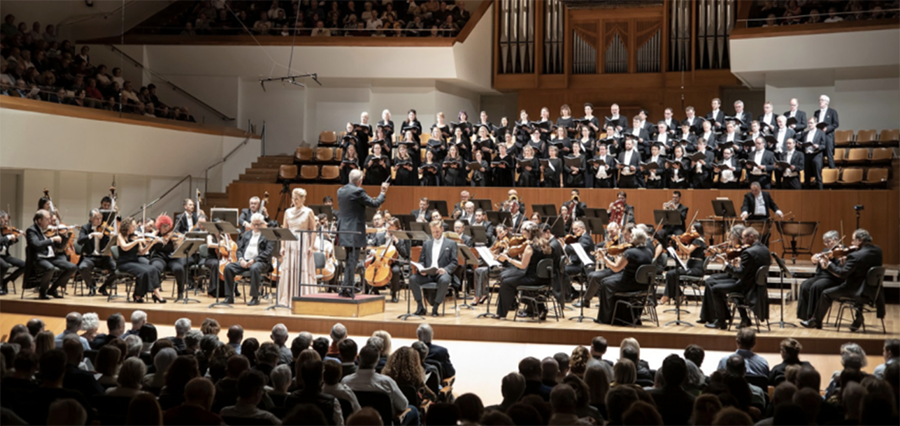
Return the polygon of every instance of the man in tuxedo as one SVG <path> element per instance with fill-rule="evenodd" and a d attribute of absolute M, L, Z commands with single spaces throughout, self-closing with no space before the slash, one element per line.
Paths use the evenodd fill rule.
<path fill-rule="evenodd" d="M 242 208 L 239 219 L 239 223 L 245 231 L 251 229 L 251 218 L 253 214 L 260 213 L 264 216 L 264 220 L 268 223 L 269 219 L 266 206 L 260 207 L 261 203 L 260 198 L 254 195 L 249 201 L 249 208 Z"/>
<path fill-rule="evenodd" d="M 801 321 L 801 325 L 808 328 L 822 328 L 823 319 L 834 301 L 842 297 L 861 297 L 880 304 L 884 302 L 873 300 L 877 297 L 884 298 L 883 293 L 876 295 L 878 286 L 867 285 L 866 280 L 869 268 L 883 266 L 883 256 L 882 249 L 872 243 L 872 238 L 869 232 L 863 229 L 857 229 L 853 234 L 852 245 L 860 248 L 856 251 L 848 254 L 843 265 L 833 261 L 823 256 L 818 264 L 844 281 L 839 286 L 828 289 L 823 292 L 816 306 L 815 317 L 807 321 Z M 858 308 L 854 313 L 854 321 L 850 328 L 852 332 L 856 331 L 862 325 L 863 319 L 862 313 Z"/>
<path fill-rule="evenodd" d="M 467 201 L 463 207 L 463 213 L 458 216 L 458 220 L 463 221 L 467 225 L 471 224 L 474 219 L 475 215 L 475 206 L 473 202 Z"/>
<path fill-rule="evenodd" d="M 655 127 L 652 123 L 648 121 L 648 112 L 644 109 L 639 109 L 638 116 L 640 120 L 640 127 L 648 133 L 648 135 L 653 132 L 653 128 Z"/>
<path fill-rule="evenodd" d="M 650 140 L 649 130 L 643 127 L 640 116 L 634 116 L 632 122 L 632 128 L 628 129 L 625 135 L 627 140 L 628 137 L 632 137 L 634 146 L 639 150 L 644 151 L 646 147 L 648 153 Z"/>
<path fill-rule="evenodd" d="M 619 104 L 613 103 L 610 108 L 611 115 L 607 119 L 605 125 L 612 125 L 615 129 L 615 130 L 620 132 L 627 128 L 627 118 L 620 114 L 620 109 Z"/>
<path fill-rule="evenodd" d="M 753 305 L 766 302 L 767 294 L 757 294 L 756 275 L 759 268 L 770 265 L 770 253 L 767 247 L 759 242 L 759 233 L 755 228 L 749 227 L 742 232 L 742 243 L 749 246 L 741 252 L 739 267 L 730 264 L 725 267 L 725 272 L 732 275 L 737 282 L 718 285 L 712 288 L 713 294 L 713 301 L 717 317 L 716 321 L 706 324 L 707 328 L 727 329 L 728 313 L 726 303 L 726 295 L 733 292 L 741 292 L 749 304 Z M 741 322 L 739 328 L 748 327 L 752 324 L 745 309 L 740 309 Z M 760 308 L 755 311 L 760 312 Z"/>
<path fill-rule="evenodd" d="M 775 158 L 773 153 L 765 149 L 766 142 L 763 136 L 755 138 L 753 151 L 749 153 L 748 160 L 753 162 L 755 165 L 746 164 L 748 172 L 747 176 L 750 183 L 759 183 L 765 189 L 771 189 L 771 180 L 770 176 L 775 167 Z"/>
<path fill-rule="evenodd" d="M 772 133 L 776 140 L 774 151 L 777 155 L 783 153 L 785 149 L 785 140 L 796 137 L 796 132 L 786 125 L 787 118 L 784 116 L 778 116 L 776 120 L 776 126 L 773 128 Z"/>
<path fill-rule="evenodd" d="M 805 165 L 804 166 L 805 172 L 804 185 L 808 188 L 812 186 L 811 181 L 815 179 L 817 189 L 823 189 L 822 177 L 823 159 L 823 152 L 826 146 L 824 133 L 817 128 L 817 120 L 815 116 L 811 116 L 808 121 L 807 131 L 800 136 L 799 140 L 800 144 L 803 148 Z"/>
<path fill-rule="evenodd" d="M 415 217 L 416 222 L 424 223 L 428 222 L 430 218 L 428 209 L 429 205 L 429 201 L 427 197 L 422 197 L 419 201 L 419 208 L 415 210 L 412 210 L 410 214 Z"/>
<path fill-rule="evenodd" d="M 776 173 L 780 178 L 782 189 L 801 189 L 799 174 L 804 168 L 805 159 L 804 154 L 796 150 L 794 139 L 788 138 L 786 141 L 786 150 L 783 157 L 783 162 L 788 163 L 789 167 L 783 169 Z"/>
<path fill-rule="evenodd" d="M 678 211 L 681 219 L 681 224 L 675 225 L 668 224 L 663 226 L 659 233 L 659 240 L 662 241 L 667 242 L 670 236 L 683 234 L 687 225 L 687 219 L 689 208 L 680 203 L 680 201 L 682 194 L 680 191 L 673 191 L 672 198 L 670 202 L 673 207 L 673 209 Z"/>
<path fill-rule="evenodd" d="M 366 246 L 365 223 L 366 219 L 365 215 L 366 207 L 378 208 L 384 201 L 386 193 L 390 185 L 386 182 L 382 183 L 380 195 L 376 198 L 369 197 L 361 187 L 363 172 L 357 169 L 351 171 L 349 177 L 349 183 L 338 190 L 338 203 L 341 208 L 338 218 L 338 232 L 355 232 L 355 234 L 343 234 L 338 236 L 338 245 L 346 248 L 347 252 L 344 279 L 341 291 L 341 296 L 354 298 L 354 277 L 359 259 L 360 250 Z"/>
<path fill-rule="evenodd" d="M 712 188 L 714 181 L 713 176 L 713 169 L 715 165 L 715 157 L 712 151 L 707 150 L 706 140 L 701 138 L 697 142 L 697 153 L 703 154 L 706 158 L 695 161 L 691 160 L 691 166 L 690 175 L 692 187 L 698 189 L 707 189 Z"/>
<path fill-rule="evenodd" d="M 466 203 L 468 203 L 470 198 L 470 193 L 465 190 L 460 192 L 460 202 L 456 203 L 454 206 L 452 215 L 454 219 L 459 218 L 463 213 L 464 215 L 465 207 Z"/>
<path fill-rule="evenodd" d="M 713 130 L 719 131 L 723 128 L 724 122 L 724 112 L 720 109 L 721 103 L 720 98 L 714 98 L 711 102 L 712 111 L 706 115 L 706 120 L 711 122 Z"/>
<path fill-rule="evenodd" d="M 774 201 L 769 193 L 762 190 L 761 186 L 757 181 L 750 184 L 750 191 L 744 197 L 741 209 L 741 220 L 767 220 L 769 216 L 768 210 L 775 212 L 775 215 L 783 219 L 783 214 Z"/>
<path fill-rule="evenodd" d="M 614 156 L 608 154 L 606 143 L 597 145 L 597 155 L 596 159 L 605 161 L 606 166 L 593 165 L 594 174 L 593 185 L 594 188 L 612 188 L 616 186 L 616 160 Z"/>
<path fill-rule="evenodd" d="M 828 160 L 828 167 L 833 169 L 835 166 L 833 157 L 834 155 L 834 131 L 839 127 L 838 112 L 829 106 L 830 98 L 824 94 L 819 97 L 819 110 L 815 113 L 818 123 L 824 123 L 825 127 L 824 132 L 825 136 L 826 148 L 825 154 Z"/>
<path fill-rule="evenodd" d="M 513 233 L 518 233 L 521 226 L 526 220 L 525 216 L 520 210 L 520 205 L 517 201 L 513 201 L 509 203 L 509 211 L 511 215 L 511 227 Z"/>
<path fill-rule="evenodd" d="M 740 130 L 743 132 L 747 132 L 749 128 L 750 124 L 753 120 L 752 114 L 748 111 L 744 111 L 744 104 L 741 100 L 737 100 L 734 104 L 735 113 L 734 117 L 740 120 Z"/>
<path fill-rule="evenodd" d="M 738 160 L 734 155 L 733 148 L 729 147 L 722 151 L 722 158 L 712 170 L 719 175 L 719 180 L 717 186 L 720 189 L 737 189 L 739 184 L 740 172 Z"/>
<path fill-rule="evenodd" d="M 234 304 L 234 277 L 249 270 L 251 274 L 250 280 L 251 288 L 250 294 L 252 298 L 247 304 L 250 306 L 259 305 L 258 295 L 262 277 L 270 268 L 270 261 L 275 243 L 269 241 L 259 232 L 265 225 L 264 216 L 260 213 L 255 213 L 251 218 L 251 230 L 243 233 L 238 242 L 237 256 L 238 262 L 228 264 L 224 270 L 226 304 Z"/>
<path fill-rule="evenodd" d="M 195 211 L 196 207 L 194 200 L 186 198 L 183 204 L 184 211 L 176 220 L 174 232 L 184 234 L 192 230 L 198 221 L 198 212 Z"/>
<path fill-rule="evenodd" d="M 25 262 L 20 259 L 13 257 L 9 252 L 10 245 L 17 243 L 21 237 L 17 234 L 12 233 L 0 236 L 0 279 L 3 279 L 0 283 L 0 295 L 7 295 L 7 287 L 8 283 L 13 282 L 21 276 L 25 270 Z M 9 216 L 7 212 L 0 210 L 0 227 L 5 228 L 9 226 Z M 17 269 L 7 277 L 7 271 L 13 266 Z"/>
<path fill-rule="evenodd" d="M 47 237 L 45 233 L 51 225 L 51 214 L 46 210 L 39 210 L 34 214 L 33 225 L 26 230 L 26 279 L 36 273 L 40 278 L 39 299 L 46 300 L 52 298 L 62 298 L 57 289 L 64 286 L 77 271 L 76 265 L 69 262 L 63 253 L 57 253 L 55 247 L 63 247 L 71 236 L 67 229 L 60 229 L 57 234 L 52 237 Z M 51 284 L 54 268 L 58 268 L 60 273 L 57 279 Z"/>
<path fill-rule="evenodd" d="M 99 228 L 102 224 L 103 215 L 96 208 L 90 211 L 90 221 L 81 227 L 77 243 L 82 247 L 81 258 L 77 268 L 89 290 L 89 295 L 94 296 L 97 291 L 96 284 L 92 273 L 95 268 L 106 270 L 109 274 L 99 290 L 101 294 L 107 295 L 107 289 L 114 284 L 116 277 L 116 264 L 113 258 L 102 253 L 105 247 L 109 244 L 111 235 L 108 231 L 104 236 L 104 230 Z"/>
<path fill-rule="evenodd" d="M 667 107 L 664 111 L 664 118 L 661 122 L 665 124 L 666 128 L 666 132 L 670 137 L 674 136 L 679 127 L 678 121 L 674 118 L 672 109 Z"/>
<path fill-rule="evenodd" d="M 634 148 L 635 144 L 635 140 L 629 132 L 625 139 L 625 149 L 619 155 L 617 162 L 617 166 L 619 170 L 618 183 L 621 188 L 636 188 L 641 186 L 643 182 L 640 178 L 640 172 L 641 154 Z"/>
<path fill-rule="evenodd" d="M 577 189 L 572 189 L 571 194 L 571 199 L 563 203 L 564 206 L 566 206 L 572 219 L 583 217 L 585 214 L 585 210 L 587 207 L 586 203 L 582 202 L 580 199 L 580 191 Z"/>
<path fill-rule="evenodd" d="M 758 117 L 758 120 L 763 129 L 766 133 L 771 134 L 776 127 L 777 115 L 773 113 L 773 106 L 771 102 L 764 102 L 764 112 L 762 116 Z"/>
<path fill-rule="evenodd" d="M 410 278 L 410 287 L 417 304 L 416 315 L 425 315 L 426 311 L 422 299 L 422 286 L 426 284 L 437 283 L 437 288 L 430 303 L 432 307 L 432 316 L 438 316 L 438 309 L 445 297 L 458 264 L 457 243 L 443 237 L 443 223 L 439 221 L 432 221 L 430 225 L 433 239 L 426 241 L 423 245 L 419 260 L 421 267 L 426 269 L 435 268 L 433 275 L 427 275 L 420 270 Z"/>
<path fill-rule="evenodd" d="M 795 98 L 790 99 L 790 109 L 783 114 L 787 119 L 794 118 L 797 123 L 787 126 L 798 133 L 804 131 L 807 127 L 807 114 L 799 109 L 799 101 Z"/>
<path fill-rule="evenodd" d="M 568 298 L 570 301 L 574 295 L 574 291 L 571 287 L 571 281 L 570 277 L 574 275 L 583 274 L 586 282 L 587 266 L 589 265 L 583 263 L 571 243 L 565 246 L 565 252 L 568 259 L 568 263 L 565 267 L 565 274 L 562 275 Z M 586 227 L 581 220 L 573 222 L 571 232 L 578 238 L 575 244 L 581 246 L 587 256 L 590 256 L 590 252 L 594 250 L 594 243 L 590 236 L 586 231 Z"/>

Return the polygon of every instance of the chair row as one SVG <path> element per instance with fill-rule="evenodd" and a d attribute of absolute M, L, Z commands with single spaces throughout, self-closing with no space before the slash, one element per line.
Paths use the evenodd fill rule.
<path fill-rule="evenodd" d="M 883 130 L 879 133 L 872 129 L 867 130 L 859 130 L 855 135 L 853 130 L 836 130 L 834 133 L 834 140 L 835 146 L 851 146 L 855 145 L 864 146 L 898 146 L 900 143 L 900 129 L 887 129 Z"/>
<path fill-rule="evenodd" d="M 283 183 L 288 182 L 320 183 L 336 183 L 340 182 L 340 167 L 336 165 L 321 165 L 307 164 L 299 167 L 296 165 L 283 165 L 279 167 L 278 181 Z"/>
<path fill-rule="evenodd" d="M 841 148 L 835 149 L 834 156 L 835 163 L 848 164 L 861 164 L 866 163 L 871 164 L 880 163 L 889 164 L 894 157 L 894 150 L 891 148 L 880 147 L 878 148 Z"/>
<path fill-rule="evenodd" d="M 822 169 L 822 181 L 823 185 L 828 187 L 849 186 L 865 187 L 872 186 L 887 186 L 890 176 L 890 169 L 880 167 L 866 168 L 853 167 L 849 168 L 829 169 Z"/>
<path fill-rule="evenodd" d="M 295 164 L 324 163 L 335 164 L 340 163 L 343 156 L 343 149 L 336 147 L 319 147 L 315 148 L 305 147 L 299 147 L 295 149 L 294 160 Z"/>

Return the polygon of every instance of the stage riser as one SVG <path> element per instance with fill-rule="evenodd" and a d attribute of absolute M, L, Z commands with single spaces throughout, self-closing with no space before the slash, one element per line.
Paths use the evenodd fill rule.
<path fill-rule="evenodd" d="M 791 213 L 799 221 L 819 221 L 819 226 L 812 250 L 819 252 L 822 248 L 821 236 L 828 230 L 844 231 L 844 243 L 849 243 L 856 224 L 855 205 L 865 205 L 865 210 L 861 212 L 860 227 L 869 230 L 878 245 L 884 250 L 884 264 L 900 264 L 900 192 L 891 190 L 867 190 L 863 191 L 845 190 L 804 190 L 798 191 L 772 190 L 772 197 L 785 214 Z M 405 215 L 418 208 L 418 200 L 423 197 L 447 201 L 449 209 L 459 201 L 459 192 L 467 189 L 474 199 L 491 199 L 495 204 L 506 200 L 509 188 L 431 187 L 394 187 L 390 189 L 382 208 Z M 711 201 L 722 196 L 731 199 L 739 211 L 746 190 L 682 190 L 682 204 L 690 208 L 688 219 L 705 219 L 713 214 Z M 672 190 L 626 189 L 629 204 L 635 207 L 636 220 L 640 223 L 653 223 L 653 209 L 661 209 L 663 203 L 671 199 Z M 245 208 L 251 196 L 261 196 L 267 190 L 270 194 L 269 213 L 274 214 L 277 209 L 281 184 L 232 183 L 228 191 L 230 205 Z M 532 204 L 554 204 L 558 206 L 571 199 L 571 189 L 529 188 L 516 188 L 530 215 Z M 614 200 L 619 189 L 581 189 L 581 200 L 592 208 L 606 208 Z M 320 204 L 324 196 L 332 196 L 337 204 L 337 185 L 301 184 L 290 188 L 303 187 L 307 192 L 307 204 Z M 779 254 L 782 250 L 779 233 L 773 229 L 770 247 Z M 378 188 L 365 186 L 366 191 L 373 197 L 378 194 Z"/>
<path fill-rule="evenodd" d="M 323 300 L 315 300 L 312 298 L 305 298 L 301 300 L 296 299 L 292 301 L 292 313 L 297 314 L 332 317 L 335 318 L 359 318 L 370 315 L 382 314 L 385 309 L 385 302 L 383 298 L 375 299 L 358 303 L 337 303 L 333 301 Z"/>
<path fill-rule="evenodd" d="M 178 318 L 187 317 L 197 326 L 206 318 L 215 318 L 224 326 L 240 323 L 245 329 L 269 330 L 277 323 L 284 323 L 293 334 L 303 330 L 318 335 L 328 335 L 333 325 L 339 321 L 345 324 L 353 335 L 367 336 L 378 330 L 385 330 L 395 337 L 415 339 L 417 326 L 424 321 L 375 320 L 362 318 L 338 318 L 292 315 L 285 309 L 266 311 L 265 305 L 254 308 L 254 313 L 247 313 L 244 307 L 206 309 L 206 304 L 178 305 L 178 310 L 170 303 L 165 308 L 147 304 L 110 305 L 104 304 L 90 304 L 90 300 L 70 297 L 62 301 L 46 302 L 31 300 L 3 300 L 0 304 L 0 311 L 35 316 L 63 317 L 70 312 L 96 312 L 101 319 L 118 312 L 128 318 L 133 310 L 139 309 L 147 312 L 150 322 L 158 324 L 173 324 Z M 639 328 L 606 326 L 587 323 L 577 325 L 578 329 L 558 327 L 576 327 L 574 322 L 564 318 L 558 323 L 552 319 L 540 324 L 483 319 L 476 326 L 461 323 L 481 312 L 464 311 L 466 318 L 456 320 L 455 324 L 439 323 L 448 319 L 441 318 L 431 323 L 438 339 L 446 340 L 577 345 L 589 345 L 593 337 L 601 335 L 611 342 L 618 342 L 627 337 L 637 337 L 644 347 L 682 349 L 691 344 L 697 344 L 708 350 L 731 351 L 735 349 L 734 331 L 705 330 L 699 327 L 673 329 L 678 331 L 689 330 L 697 334 L 672 332 L 672 328 L 645 326 Z M 756 351 L 777 353 L 786 333 L 802 342 L 805 353 L 832 355 L 838 353 L 842 344 L 851 341 L 859 343 L 867 353 L 880 353 L 886 335 L 880 334 L 880 323 L 871 315 L 867 315 L 869 333 L 864 335 L 843 331 L 833 337 L 809 337 L 809 333 L 803 328 L 790 328 L 784 333 L 774 326 L 772 332 L 767 332 L 763 325 L 763 332 L 757 335 Z M 697 315 L 689 315 L 684 318 L 692 322 Z M 596 315 L 596 309 L 592 309 L 585 314 Z M 568 310 L 567 315 L 572 316 L 577 313 Z"/>

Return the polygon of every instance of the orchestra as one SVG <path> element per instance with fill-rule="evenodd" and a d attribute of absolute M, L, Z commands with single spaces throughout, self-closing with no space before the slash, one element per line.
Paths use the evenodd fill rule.
<path fill-rule="evenodd" d="M 728 293 L 740 292 L 755 310 L 766 295 L 757 294 L 756 270 L 770 264 L 769 233 L 752 223 L 785 219 L 768 189 L 821 188 L 822 167 L 833 167 L 834 134 L 839 117 L 823 94 L 817 112 L 807 115 L 792 98 L 789 110 L 779 116 L 768 101 L 756 121 L 738 100 L 731 115 L 722 110 L 719 98 L 712 101 L 712 111 L 702 117 L 689 105 L 681 122 L 669 107 L 654 125 L 644 109 L 628 118 L 615 103 L 603 123 L 591 104 L 585 104 L 583 118 L 576 119 L 566 104 L 555 123 L 545 107 L 536 122 L 523 110 L 514 126 L 494 127 L 482 111 L 477 124 L 470 123 L 464 110 L 449 124 L 441 112 L 425 136 L 413 109 L 396 133 L 388 110 L 373 128 L 364 112 L 359 123 L 347 123 L 347 133 L 342 137 L 341 182 L 359 189 L 339 198 L 342 218 L 329 227 L 329 218 L 304 206 L 306 192 L 298 188 L 291 193 L 292 205 L 283 215 L 269 217 L 268 194 L 252 197 L 236 218 L 239 235 L 207 233 L 204 260 L 208 294 L 233 305 L 237 280 L 244 279 L 251 286 L 249 306 L 260 305 L 265 285 L 277 288 L 279 304 L 290 304 L 294 297 L 332 289 L 349 298 L 359 291 L 377 295 L 380 288 L 389 286 L 389 302 L 398 304 L 404 287 L 410 290 L 416 314 L 438 316 L 447 295 L 460 290 L 460 276 L 471 273 L 475 297 L 470 306 L 485 305 L 492 291 L 498 293 L 497 317 L 504 318 L 517 307 L 517 287 L 538 284 L 537 263 L 551 257 L 560 279 L 553 291 L 588 309 L 599 296 L 598 324 L 632 323 L 632 310 L 613 317 L 616 293 L 640 290 L 635 274 L 640 266 L 653 263 L 666 246 L 671 246 L 687 267 L 664 265 L 665 284 L 658 305 L 683 297 L 678 276 L 707 276 L 699 322 L 723 330 L 730 320 L 726 300 Z M 156 303 L 166 303 L 160 292 L 164 272 L 172 273 L 178 300 L 184 300 L 191 258 L 173 256 L 188 234 L 200 231 L 205 218 L 198 197 L 183 199 L 183 213 L 147 219 L 119 218 L 114 197 L 105 197 L 81 227 L 67 227 L 46 191 L 39 201 L 33 224 L 24 233 L 11 226 L 8 213 L 0 211 L 1 296 L 21 275 L 38 290 L 38 299 L 62 298 L 72 277 L 78 272 L 90 296 L 110 294 L 122 271 L 136 280 L 129 300 L 142 304 L 148 292 Z M 835 230 L 823 236 L 824 250 L 810 258 L 816 272 L 800 286 L 796 317 L 808 328 L 821 328 L 826 310 L 840 297 L 859 295 L 875 299 L 863 282 L 869 267 L 882 265 L 881 250 L 866 230 L 857 229 L 848 248 Z M 369 222 L 345 219 L 383 204 L 388 184 L 403 186 L 469 186 L 472 193 L 485 186 L 511 187 L 508 199 L 485 209 L 464 190 L 448 219 L 424 196 L 404 220 L 381 210 Z M 680 224 L 639 224 L 623 190 L 608 204 L 605 228 L 588 224 L 587 210 L 596 210 L 581 199 L 580 188 L 643 188 L 676 189 L 660 209 L 679 211 Z M 715 245 L 700 222 L 687 221 L 689 208 L 681 203 L 682 189 L 746 189 L 738 215 L 723 231 L 726 242 Z M 571 196 L 550 219 L 527 209 L 514 188 L 571 188 Z M 480 257 L 478 266 L 459 268 L 458 249 L 484 246 L 493 258 Z M 429 225 L 430 238 L 423 241 L 396 236 L 408 221 Z M 261 230 L 270 226 L 290 229 L 303 243 L 269 241 Z M 12 256 L 8 250 L 24 236 L 28 249 L 25 263 Z M 360 195 L 362 183 L 382 186 L 380 198 Z M 723 262 L 721 273 L 702 269 L 706 259 Z M 580 295 L 571 285 L 572 276 L 583 275 L 585 285 Z M 530 316 L 547 317 L 547 307 L 538 303 Z M 324 267 L 313 267 L 313 252 L 325 255 Z M 486 238 L 476 243 L 471 227 L 481 227 Z M 347 249 L 346 261 L 335 260 L 335 247 Z M 739 309 L 742 327 L 750 324 L 748 313 Z M 489 213 L 501 213 L 504 220 L 490 222 Z M 366 267 L 356 268 L 362 250 Z M 444 220 L 454 219 L 451 235 Z M 857 313 L 852 329 L 860 326 L 861 316 Z M 422 248 L 416 260 L 412 248 Z"/>

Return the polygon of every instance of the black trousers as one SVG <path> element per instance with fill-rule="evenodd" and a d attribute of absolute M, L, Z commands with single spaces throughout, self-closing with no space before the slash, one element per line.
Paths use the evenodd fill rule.
<path fill-rule="evenodd" d="M 629 189 L 638 187 L 638 180 L 635 174 L 630 175 L 620 175 L 618 182 L 618 186 L 621 188 L 625 188 Z"/>
<path fill-rule="evenodd" d="M 23 274 L 25 269 L 25 262 L 22 260 L 9 255 L 2 255 L 0 258 L 0 278 L 2 278 L 2 288 L 5 290 L 8 283 L 13 282 Z M 7 272 L 12 266 L 17 269 L 7 277 Z"/>
<path fill-rule="evenodd" d="M 712 290 L 713 294 L 713 302 L 715 307 L 716 317 L 720 324 L 724 324 L 728 319 L 728 314 L 726 302 L 726 297 L 728 293 L 739 292 L 746 294 L 743 290 L 743 284 L 735 280 L 733 283 L 725 283 L 714 286 Z M 749 321 L 749 317 L 745 309 L 741 308 L 739 310 L 742 322 L 745 321 Z"/>
<path fill-rule="evenodd" d="M 235 276 L 250 270 L 251 275 L 250 277 L 251 289 L 250 293 L 251 297 L 255 298 L 259 296 L 259 289 L 263 275 L 269 271 L 269 265 L 265 263 L 254 263 L 248 268 L 244 268 L 238 263 L 232 263 L 226 266 L 224 274 L 225 296 L 232 297 L 234 293 L 235 281 Z"/>
<path fill-rule="evenodd" d="M 602 280 L 600 286 L 599 298 L 600 300 L 597 321 L 607 324 L 614 325 L 614 319 L 613 314 L 616 301 L 614 293 L 625 292 L 639 291 L 647 288 L 647 284 L 641 284 L 637 283 L 631 284 L 625 284 L 623 281 L 623 273 L 619 272 L 610 275 Z M 628 321 L 631 319 L 631 313 L 629 309 L 622 309 L 619 318 Z"/>
<path fill-rule="evenodd" d="M 606 268 L 598 271 L 588 272 L 587 277 L 588 287 L 583 297 L 584 303 L 586 307 L 590 305 L 590 301 L 597 293 L 600 288 L 602 280 L 614 274 L 613 270 Z"/>
<path fill-rule="evenodd" d="M 518 286 L 530 286 L 537 285 L 541 280 L 536 276 L 527 276 L 526 271 L 515 267 L 510 267 L 503 270 L 501 274 L 501 282 L 499 292 L 497 311 L 498 317 L 505 318 L 510 310 L 515 310 L 517 302 Z M 545 311 L 546 307 L 541 303 L 538 307 L 538 311 Z"/>
<path fill-rule="evenodd" d="M 214 297 L 217 295 L 223 295 L 222 289 L 219 288 L 219 259 L 215 258 L 206 258 L 204 264 L 208 270 L 208 276 L 209 284 L 207 290 L 208 294 Z"/>
<path fill-rule="evenodd" d="M 847 282 L 844 282 L 839 285 L 823 291 L 819 299 L 815 308 L 815 319 L 818 324 L 822 324 L 826 314 L 831 306 L 832 302 L 842 297 L 851 297 L 856 295 L 859 291 L 859 286 L 851 284 Z"/>
<path fill-rule="evenodd" d="M 565 289 L 567 299 L 570 299 L 574 293 L 574 290 L 571 283 L 571 277 L 583 274 L 586 282 L 588 274 L 584 274 L 585 270 L 583 265 L 579 264 L 578 265 L 566 264 L 564 271 L 565 273 L 560 276 L 558 281 L 560 284 L 554 288 L 557 294 L 557 298 L 561 296 L 561 291 L 560 286 Z"/>
<path fill-rule="evenodd" d="M 139 261 L 133 261 L 135 262 L 121 263 L 117 265 L 118 270 L 135 276 L 135 285 L 133 291 L 134 297 L 143 297 L 146 293 L 151 292 L 161 287 L 160 282 L 160 273 L 156 268 L 149 264 Z"/>
<path fill-rule="evenodd" d="M 352 292 L 355 286 L 355 280 L 354 278 L 359 261 L 359 257 L 361 248 L 357 247 L 346 247 L 347 258 L 345 263 L 344 276 L 341 291 L 350 291 Z"/>
<path fill-rule="evenodd" d="M 593 186 L 595 188 L 615 188 L 615 181 L 612 177 L 605 179 L 600 179 L 595 177 L 593 180 L 594 181 Z"/>
<path fill-rule="evenodd" d="M 422 286 L 428 284 L 437 283 L 437 288 L 433 298 L 429 298 L 429 304 L 436 307 L 443 302 L 453 277 L 450 273 L 446 273 L 441 275 L 425 276 L 418 274 L 414 274 L 410 279 L 410 288 L 417 303 L 417 305 L 422 306 Z"/>
<path fill-rule="evenodd" d="M 677 277 L 684 275 L 697 276 L 702 276 L 703 272 L 698 268 L 692 268 L 686 269 L 680 268 L 676 268 L 676 271 L 667 271 L 665 275 L 666 279 L 666 285 L 664 295 L 671 298 L 680 297 L 681 293 Z"/>
<path fill-rule="evenodd" d="M 822 153 L 816 154 L 809 154 L 805 157 L 804 174 L 804 182 L 805 186 L 810 187 L 816 186 L 819 189 L 823 189 L 822 178 L 822 174 L 823 162 Z M 817 184 L 812 185 L 811 182 L 814 177 Z"/>
<path fill-rule="evenodd" d="M 832 130 L 832 133 L 828 133 L 825 135 L 826 145 L 826 149 L 825 153 L 827 157 L 828 163 L 828 168 L 835 169 L 834 156 L 834 152 L 835 148 L 834 141 L 834 134 Z"/>
<path fill-rule="evenodd" d="M 798 173 L 790 177 L 781 177 L 780 188 L 785 189 L 798 190 L 802 188 Z M 778 176 L 782 176 L 780 173 Z"/>
<path fill-rule="evenodd" d="M 78 266 L 78 270 L 86 285 L 90 288 L 95 288 L 96 284 L 91 272 L 96 268 L 108 271 L 109 274 L 100 289 L 105 289 L 113 285 L 116 279 L 115 271 L 116 269 L 116 262 L 112 257 L 106 256 L 83 256 Z"/>
<path fill-rule="evenodd" d="M 827 275 L 817 275 L 802 282 L 800 287 L 797 310 L 797 318 L 803 320 L 814 318 L 818 302 L 819 302 L 824 291 L 837 286 L 841 283 L 840 279 L 829 274 Z"/>
<path fill-rule="evenodd" d="M 37 273 L 41 274 L 40 279 L 40 294 L 45 295 L 49 292 L 55 291 L 59 287 L 64 287 L 77 271 L 77 267 L 66 259 L 66 255 L 60 254 L 50 258 L 37 258 L 36 266 Z M 59 268 L 60 274 L 51 287 L 51 281 L 54 267 Z"/>
<path fill-rule="evenodd" d="M 719 273 L 711 276 L 705 281 L 706 285 L 706 290 L 704 293 L 699 318 L 703 323 L 710 323 L 716 320 L 716 316 L 714 297 L 714 288 L 721 285 L 733 284 L 735 281 L 728 273 Z"/>
<path fill-rule="evenodd" d="M 186 274 L 186 259 L 180 259 L 172 258 L 166 259 L 159 257 L 155 257 L 150 260 L 150 265 L 157 269 L 158 273 L 161 274 L 167 270 L 171 272 L 175 276 L 178 295 L 181 296 L 184 290 L 184 286 Z"/>

